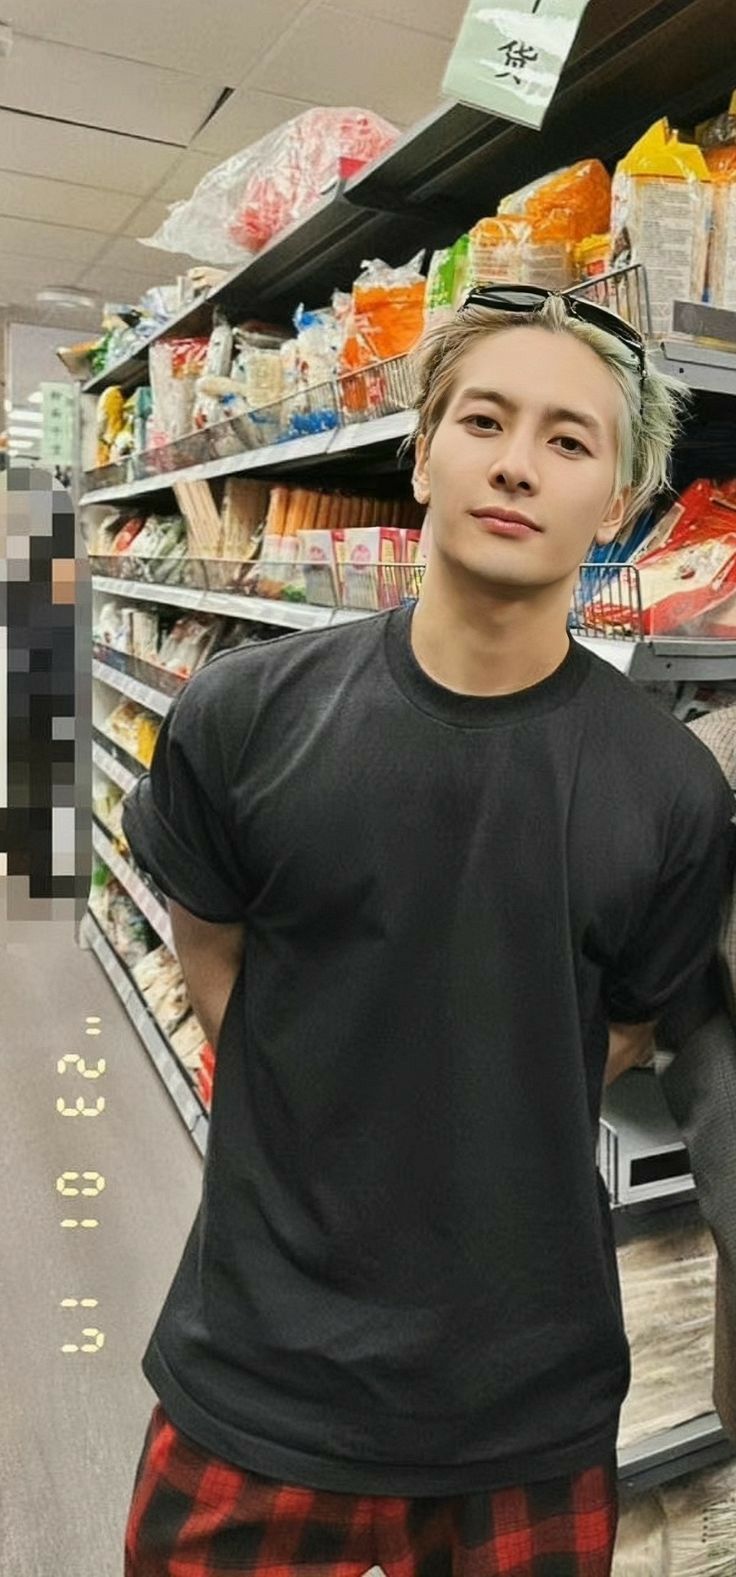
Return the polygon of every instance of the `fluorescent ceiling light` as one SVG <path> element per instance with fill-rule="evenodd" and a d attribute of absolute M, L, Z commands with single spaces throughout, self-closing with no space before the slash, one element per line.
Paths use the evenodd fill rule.
<path fill-rule="evenodd" d="M 42 424 L 43 416 L 41 412 L 22 407 L 15 406 L 11 406 L 9 413 L 11 420 L 16 419 L 21 420 L 30 425 Z"/>
<path fill-rule="evenodd" d="M 72 308 L 83 307 L 94 309 L 99 305 L 99 298 L 93 293 L 71 286 L 60 285 L 45 287 L 36 294 L 37 301 L 46 304 Z"/>
<path fill-rule="evenodd" d="M 10 423 L 7 428 L 8 434 L 12 437 L 28 438 L 37 441 L 41 438 L 41 431 L 25 425 Z"/>

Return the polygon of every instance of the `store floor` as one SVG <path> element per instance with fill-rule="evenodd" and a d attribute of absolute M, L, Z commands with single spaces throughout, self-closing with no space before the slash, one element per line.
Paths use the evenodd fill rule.
<path fill-rule="evenodd" d="M 94 956 L 77 948 L 72 919 L 9 922 L 0 935 L 3 1221 L 0 1254 L 0 1386 L 0 1571 L 3 1577 L 122 1577 L 124 1529 L 135 1470 L 154 1397 L 140 1371 L 140 1359 L 198 1207 L 202 1160 Z M 104 1057 L 105 1069 L 98 1078 L 81 1077 L 78 1063 L 59 1074 L 61 1058 L 82 1057 L 90 1073 Z M 93 1180 L 60 1182 L 64 1172 L 92 1172 L 104 1177 L 104 1189 Z M 62 1115 L 57 1102 L 74 1112 L 80 1094 L 91 1113 L 105 1100 L 99 1115 Z M 63 1197 L 66 1186 L 100 1188 L 99 1196 Z M 96 1299 L 96 1307 L 62 1307 L 66 1299 Z M 63 1227 L 63 1220 L 98 1220 L 98 1227 Z M 100 1035 L 87 1036 L 87 1018 L 99 1018 Z"/>

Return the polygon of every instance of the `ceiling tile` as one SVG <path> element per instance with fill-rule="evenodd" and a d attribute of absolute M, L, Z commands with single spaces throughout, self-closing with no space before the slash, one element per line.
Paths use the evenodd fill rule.
<path fill-rule="evenodd" d="M 23 114 L 0 110 L 0 167 L 6 170 L 122 192 L 147 195 L 158 186 L 172 167 L 172 150 L 167 147 L 102 131 L 69 126 Z"/>
<path fill-rule="evenodd" d="M 371 15 L 349 15 L 324 5 L 302 18 L 285 41 L 276 47 L 257 70 L 257 86 L 261 90 L 324 104 L 358 105 L 406 125 L 430 112 L 437 105 L 448 56 L 445 41 L 374 19 Z"/>
<path fill-rule="evenodd" d="M 77 277 L 74 282 L 77 287 L 93 289 L 100 297 L 102 302 L 108 301 L 131 304 L 137 303 L 141 296 L 154 285 L 169 281 L 168 276 L 159 272 L 154 272 L 150 274 L 133 272 L 116 267 L 99 264 L 89 269 Z"/>
<path fill-rule="evenodd" d="M 224 83 L 235 87 L 264 51 L 271 46 L 313 0 L 198 0 L 128 0 L 124 6 L 101 5 L 99 0 L 25 0 L 9 0 L 16 34 L 23 33 L 154 65 L 214 75 Z"/>
<path fill-rule="evenodd" d="M 214 78 L 201 77 L 48 42 L 18 37 L 8 58 L 0 61 L 0 103 L 7 109 L 21 110 L 104 129 L 186 145 L 216 103 L 223 84 Z"/>
<path fill-rule="evenodd" d="M 136 207 L 122 228 L 122 236 L 138 238 L 151 236 L 157 229 L 167 216 L 169 211 L 169 204 L 157 199 L 148 199 L 141 205 Z"/>
<path fill-rule="evenodd" d="M 125 271 L 150 277 L 151 282 L 167 282 L 194 266 L 192 257 L 142 245 L 138 239 L 121 237 L 112 241 L 99 257 L 100 268 L 118 268 Z"/>
<path fill-rule="evenodd" d="M 80 267 L 94 258 L 108 239 L 105 234 L 94 231 L 44 224 L 29 220 L 10 217 L 0 217 L 0 254 L 15 253 L 49 260 L 59 264 L 75 263 Z"/>
<path fill-rule="evenodd" d="M 458 34 L 469 0 L 371 0 L 370 9 L 371 15 L 379 20 L 393 21 L 398 25 L 433 35 L 449 41 L 454 41 Z M 364 16 L 366 11 L 366 0 L 331 0 L 332 8 L 353 15 Z"/>
<path fill-rule="evenodd" d="M 215 155 L 192 152 L 188 152 L 179 156 L 154 194 L 156 199 L 170 203 L 188 198 L 204 175 L 220 161 Z"/>
<path fill-rule="evenodd" d="M 136 196 L 114 192 L 0 170 L 0 215 L 31 219 L 44 222 L 100 231 L 117 230 L 139 206 L 141 200 Z"/>
<path fill-rule="evenodd" d="M 4 304 L 12 300 L 22 300 L 35 301 L 36 292 L 56 279 L 58 283 L 58 277 L 50 260 L 30 255 L 0 253 L 0 304 Z"/>
<path fill-rule="evenodd" d="M 299 115 L 311 107 L 311 103 L 260 91 L 254 87 L 240 87 L 223 106 L 209 124 L 194 141 L 192 147 L 209 152 L 224 159 L 246 147 L 277 127 Z"/>

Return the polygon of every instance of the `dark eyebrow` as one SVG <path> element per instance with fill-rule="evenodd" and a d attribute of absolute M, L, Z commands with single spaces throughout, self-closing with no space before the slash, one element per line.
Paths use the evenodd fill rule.
<path fill-rule="evenodd" d="M 542 417 L 547 421 L 565 421 L 574 423 L 602 438 L 603 434 L 602 425 L 596 417 L 589 413 L 567 407 L 546 407 Z M 494 390 L 477 387 L 469 387 L 461 390 L 458 397 L 459 401 L 470 400 L 483 400 L 497 404 L 502 408 L 513 412 L 518 409 L 517 405 L 507 397 Z"/>

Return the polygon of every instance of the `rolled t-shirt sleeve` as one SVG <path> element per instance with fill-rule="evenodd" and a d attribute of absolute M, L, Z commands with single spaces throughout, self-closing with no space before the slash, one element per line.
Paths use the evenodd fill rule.
<path fill-rule="evenodd" d="M 151 875 L 163 893 L 199 918 L 215 923 L 234 923 L 243 920 L 247 901 L 231 822 L 227 760 L 221 720 L 223 708 L 217 705 L 212 676 L 207 669 L 191 680 L 163 721 L 149 772 L 142 777 L 126 801 L 122 826 L 136 862 Z"/>
<path fill-rule="evenodd" d="M 732 892 L 736 843 L 733 793 L 715 761 L 705 760 L 683 787 L 673 809 L 665 851 L 656 891 L 625 943 L 624 948 L 606 975 L 605 996 L 609 1019 L 614 1023 L 655 1022 L 682 988 L 707 968 L 715 953 Z"/>

